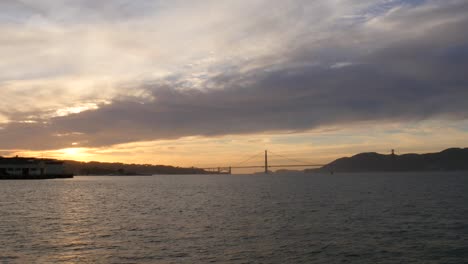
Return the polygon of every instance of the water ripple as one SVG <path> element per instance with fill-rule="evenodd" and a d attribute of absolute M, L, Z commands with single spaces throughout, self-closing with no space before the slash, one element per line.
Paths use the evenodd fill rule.
<path fill-rule="evenodd" d="M 207 175 L 136 177 L 77 177 L 72 180 L 29 181 L 0 181 L 0 263 L 360 263 L 468 263 L 468 191 L 468 175 L 464 173 L 428 173 L 422 174 L 381 174 L 327 175 L 211 176 Z"/>

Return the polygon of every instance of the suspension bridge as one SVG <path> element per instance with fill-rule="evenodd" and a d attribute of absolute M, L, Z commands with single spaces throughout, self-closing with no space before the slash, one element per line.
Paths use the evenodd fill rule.
<path fill-rule="evenodd" d="M 308 162 L 303 161 L 289 158 L 283 155 L 278 154 L 271 151 L 265 150 L 264 153 L 258 153 L 232 166 L 214 167 L 200 168 L 208 172 L 219 174 L 232 174 L 233 169 L 257 169 L 262 168 L 265 174 L 268 174 L 270 168 L 284 168 L 303 167 L 307 167 L 311 168 L 324 166 L 324 164 L 312 164 Z M 288 164 L 269 164 L 269 154 L 280 157 L 294 163 Z M 264 163 L 260 165 L 242 165 L 244 164 L 254 159 L 254 158 L 258 158 L 259 154 L 264 155 Z"/>

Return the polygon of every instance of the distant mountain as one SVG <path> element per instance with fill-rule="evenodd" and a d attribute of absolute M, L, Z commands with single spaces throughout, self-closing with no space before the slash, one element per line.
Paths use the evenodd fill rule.
<path fill-rule="evenodd" d="M 340 158 L 318 169 L 310 169 L 305 172 L 366 172 L 419 171 L 447 171 L 468 170 L 468 148 L 451 148 L 438 153 L 418 154 L 390 155 L 379 154 L 374 152 L 370 153 L 363 153 L 350 157 Z"/>
<path fill-rule="evenodd" d="M 96 162 L 81 162 L 68 160 L 64 162 L 65 168 L 67 172 L 72 173 L 76 175 L 117 175 L 115 176 L 124 175 L 141 175 L 164 174 L 203 174 L 208 173 L 202 169 L 194 168 L 185 168 L 161 165 L 135 164 L 114 163 Z"/>

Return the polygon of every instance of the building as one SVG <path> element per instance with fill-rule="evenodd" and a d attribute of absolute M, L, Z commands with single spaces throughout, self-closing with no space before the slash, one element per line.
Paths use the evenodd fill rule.
<path fill-rule="evenodd" d="M 60 178 L 69 178 L 74 176 L 66 173 L 65 171 L 65 167 L 63 162 L 57 160 L 47 159 L 42 159 L 30 158 L 18 157 L 8 158 L 0 157 L 0 178 L 15 179 L 23 179 Z"/>

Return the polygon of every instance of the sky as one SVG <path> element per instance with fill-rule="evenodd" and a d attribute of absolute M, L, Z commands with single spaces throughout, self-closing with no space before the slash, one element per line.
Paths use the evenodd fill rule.
<path fill-rule="evenodd" d="M 221 166 L 235 164 L 265 149 L 292 158 L 314 163 L 325 163 L 339 157 L 369 151 L 407 153 L 435 152 L 451 147 L 468 147 L 468 0 L 198 0 L 192 1 L 164 0 L 1 0 L 0 6 L 0 156 L 18 155 L 81 160 L 113 161 L 184 166 Z"/>

